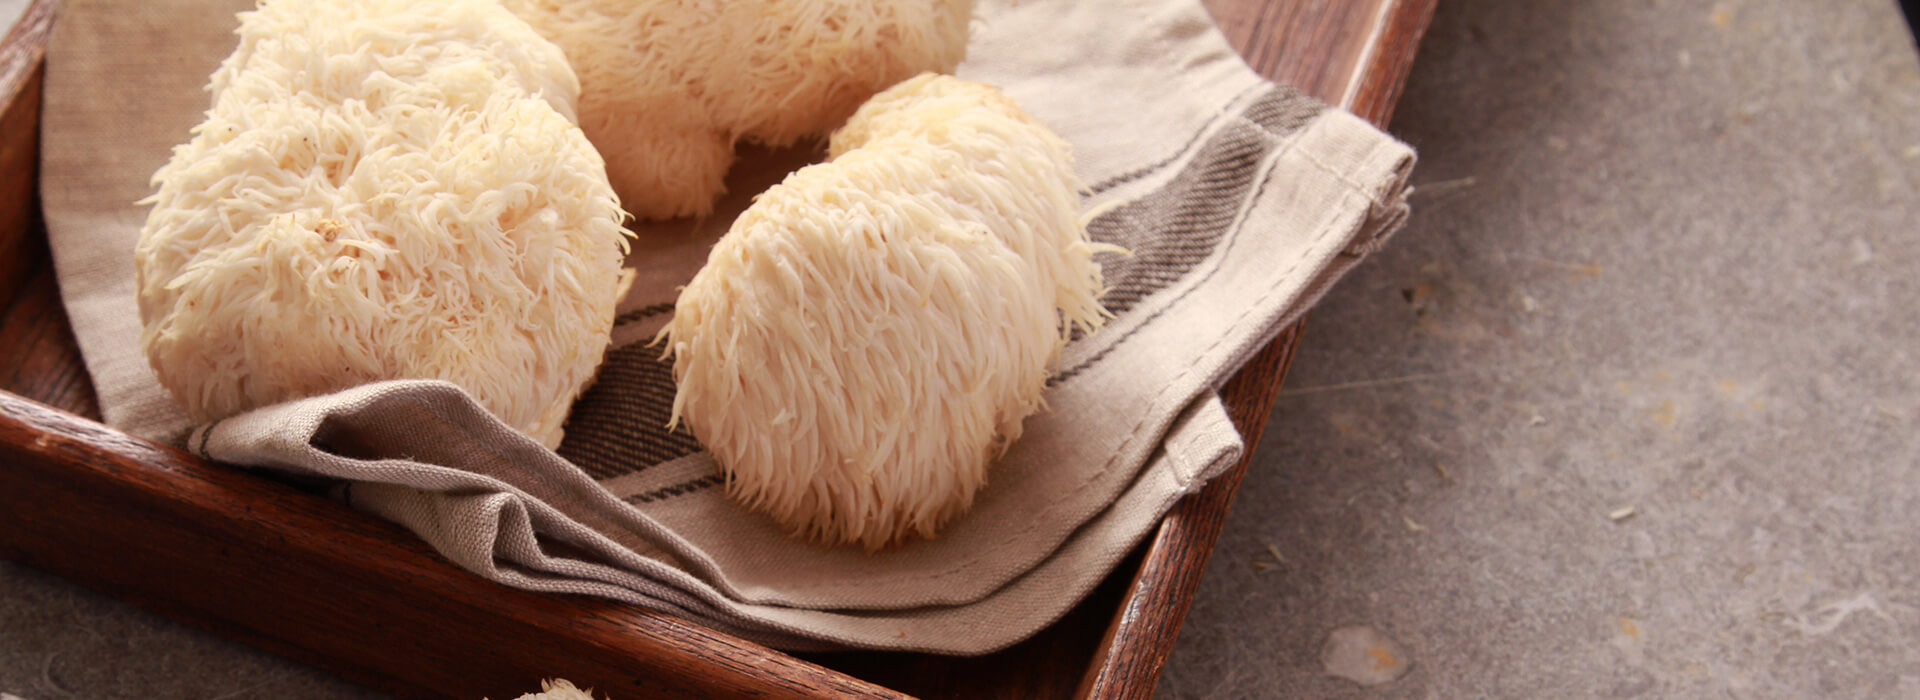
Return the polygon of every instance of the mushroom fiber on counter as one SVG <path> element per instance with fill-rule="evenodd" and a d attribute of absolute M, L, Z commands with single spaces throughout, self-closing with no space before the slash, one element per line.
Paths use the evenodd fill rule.
<path fill-rule="evenodd" d="M 522 694 L 517 700 L 595 700 L 591 688 L 581 689 L 565 679 L 554 678 L 541 680 L 542 692 Z"/>
<path fill-rule="evenodd" d="M 581 79 L 580 124 L 608 161 L 610 177 L 625 207 L 643 220 L 708 214 L 721 192 L 739 140 L 780 148 L 835 129 L 867 98 L 895 83 L 925 71 L 950 72 L 964 55 L 973 0 L 522 0 L 504 2 L 564 49 Z"/>
<path fill-rule="evenodd" d="M 603 161 L 571 118 L 579 84 L 561 51 L 493 0 L 268 0 L 240 16 L 238 47 L 211 76 L 212 106 L 192 135 L 152 177 L 157 189 L 135 251 L 142 346 L 161 382 L 197 422 L 212 421 L 257 407 L 387 379 L 436 378 L 458 384 L 501 420 L 551 447 L 558 444 L 571 401 L 591 379 L 608 344 L 627 239 Z"/>
<path fill-rule="evenodd" d="M 1100 271 L 1084 227 L 1067 144 L 991 86 L 927 73 L 874 96 L 831 139 L 829 161 L 800 169 L 763 194 L 739 217 L 677 300 L 674 316 L 662 331 L 678 387 L 672 420 L 683 420 L 716 458 L 732 497 L 808 539 L 875 550 L 914 536 L 934 537 L 943 524 L 968 509 L 995 459 L 1021 434 L 1023 420 L 1040 408 L 1048 374 L 1074 330 L 1092 331 L 1105 322 Z"/>

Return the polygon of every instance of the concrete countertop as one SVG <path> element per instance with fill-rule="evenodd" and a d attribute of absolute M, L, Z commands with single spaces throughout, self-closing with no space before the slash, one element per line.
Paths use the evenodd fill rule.
<path fill-rule="evenodd" d="M 1392 129 L 1421 151 L 1412 222 L 1388 247 L 1336 287 L 1317 310 L 1164 677 L 1160 697 L 1673 698 L 1920 697 L 1920 233 L 1920 58 L 1892 0 L 1650 1 L 1484 0 L 1441 3 Z M 1326 674 L 1321 656 L 1331 630 L 1365 625 L 1396 641 L 1410 672 L 1372 688 Z"/>

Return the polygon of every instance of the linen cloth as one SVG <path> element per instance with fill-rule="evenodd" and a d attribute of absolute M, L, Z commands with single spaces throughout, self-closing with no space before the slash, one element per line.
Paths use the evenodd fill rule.
<path fill-rule="evenodd" d="M 108 423 L 139 435 L 176 442 L 217 461 L 341 479 L 340 498 L 411 528 L 455 563 L 511 586 L 618 598 L 675 613 L 768 645 L 793 649 L 856 647 L 976 654 L 1012 645 L 1058 618 L 1108 573 L 1175 502 L 1238 459 L 1244 449 L 1213 389 L 1403 222 L 1412 150 L 1362 121 L 1253 74 L 1193 0 L 982 0 L 961 76 L 993 83 L 1072 143 L 1095 238 L 1132 251 L 1103 257 L 1112 322 L 1068 346 L 1040 413 L 996 465 L 972 509 L 934 538 L 875 553 L 804 543 L 724 497 L 718 470 L 689 434 L 664 430 L 673 394 L 670 367 L 647 342 L 671 313 L 674 290 L 699 268 L 708 248 L 750 196 L 817 153 L 747 149 L 718 214 L 706 220 L 643 226 L 632 258 L 638 281 L 624 300 L 601 378 L 577 403 L 557 453 L 494 420 L 454 385 L 418 380 L 386 382 L 261 409 L 193 430 L 155 379 L 139 349 L 132 255 L 151 175 L 207 109 L 206 77 L 233 46 L 234 17 L 250 0 L 79 1 L 66 7 L 49 54 L 43 134 L 42 195 L 62 293 Z"/>

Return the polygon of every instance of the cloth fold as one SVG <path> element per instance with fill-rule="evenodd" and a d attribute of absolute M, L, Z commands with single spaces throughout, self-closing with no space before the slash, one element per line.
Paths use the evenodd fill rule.
<path fill-rule="evenodd" d="M 646 342 L 671 313 L 674 288 L 696 272 L 707 248 L 752 195 L 816 153 L 748 152 L 730 179 L 731 194 L 711 220 L 646 226 L 629 264 L 638 270 L 599 380 L 577 403 L 557 453 L 507 429 L 452 384 L 417 380 L 387 382 L 257 410 L 197 429 L 183 439 L 190 450 L 217 461 L 340 479 L 348 503 L 407 526 L 460 566 L 515 587 L 617 598 L 671 612 L 758 642 L 793 650 L 856 647 L 975 654 L 1012 645 L 1064 614 L 1149 532 L 1172 504 L 1239 459 L 1244 447 L 1213 390 L 1402 222 L 1412 151 L 1358 119 L 1252 74 L 1193 0 L 1121 0 L 1110 3 L 983 0 L 961 76 L 996 84 L 1073 144 L 1095 239 L 1125 247 L 1132 255 L 1103 257 L 1111 324 L 1070 344 L 1045 395 L 1050 409 L 1027 420 L 1025 433 L 997 463 L 973 508 L 936 537 L 871 554 L 802 542 L 724 497 L 720 473 L 691 436 L 663 428 L 673 392 L 670 368 Z M 148 370 L 138 348 L 131 259 L 149 176 L 205 109 L 204 78 L 231 47 L 232 14 L 249 0 L 154 0 L 133 6 L 78 0 L 66 10 L 49 55 L 42 190 L 61 288 L 109 424 L 149 437 L 178 441 L 188 426 Z"/>

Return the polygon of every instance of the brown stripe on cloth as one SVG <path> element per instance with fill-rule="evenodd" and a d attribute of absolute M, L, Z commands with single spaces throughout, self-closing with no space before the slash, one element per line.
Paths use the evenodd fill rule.
<path fill-rule="evenodd" d="M 1132 255 L 1111 255 L 1102 259 L 1102 271 L 1109 288 L 1102 298 L 1103 305 L 1117 316 L 1123 315 L 1145 298 L 1181 279 L 1212 255 L 1234 223 L 1265 158 L 1275 146 L 1272 137 L 1284 137 L 1308 123 L 1328 106 L 1287 86 L 1277 86 L 1241 113 L 1241 119 L 1226 125 L 1200 146 L 1199 151 L 1171 181 L 1145 196 L 1100 215 L 1088 224 L 1092 239 L 1126 248 Z M 1049 386 L 1068 380 L 1129 339 L 1125 335 L 1094 356 L 1049 378 Z"/>
<path fill-rule="evenodd" d="M 1284 136 L 1303 126 L 1324 109 L 1325 105 L 1288 85 L 1267 85 L 1268 94 L 1242 111 L 1241 116 L 1263 126 L 1277 136 Z M 1087 193 L 1096 195 L 1160 171 L 1190 152 L 1207 132 L 1202 129 L 1171 155 L 1152 164 L 1104 180 L 1089 187 Z"/>
<path fill-rule="evenodd" d="M 1130 256 L 1112 256 L 1102 261 L 1102 271 L 1109 288 L 1101 301 L 1111 313 L 1123 314 L 1142 299 L 1176 281 L 1209 257 L 1230 229 L 1266 155 L 1274 146 L 1270 136 L 1284 136 L 1304 125 L 1327 107 L 1289 87 L 1278 87 L 1246 109 L 1238 119 L 1215 133 L 1173 180 L 1148 195 L 1100 215 L 1089 224 L 1089 234 L 1094 240 L 1130 250 Z"/>
<path fill-rule="evenodd" d="M 660 359 L 660 350 L 639 343 L 610 350 L 597 379 L 575 403 L 558 453 L 601 482 L 699 451 L 701 445 L 683 428 L 669 432 L 665 427 L 671 414 L 675 391 L 670 362 Z"/>
<path fill-rule="evenodd" d="M 1113 314 L 1125 314 L 1143 299 L 1182 278 L 1212 255 L 1232 226 L 1278 136 L 1286 136 L 1311 121 L 1327 107 L 1291 87 L 1275 87 L 1206 139 L 1196 139 L 1197 151 L 1171 180 L 1147 195 L 1098 216 L 1088 225 L 1091 238 L 1128 249 L 1131 256 L 1107 256 L 1101 263 L 1109 289 L 1101 301 Z M 559 453 L 601 482 L 701 450 L 699 443 L 685 430 L 666 431 L 675 392 L 670 361 L 661 361 L 659 349 L 630 345 L 610 351 L 598 379 L 575 404 Z M 615 323 L 621 325 L 672 312 L 671 304 L 656 304 L 622 314 Z M 1061 370 L 1048 384 L 1064 381 L 1106 356 L 1103 352 L 1077 366 Z M 704 481 L 687 489 L 657 495 L 662 499 L 714 486 Z M 1180 160 L 1176 157 L 1156 166 L 1162 169 Z M 1151 167 L 1129 179 L 1151 175 Z"/>
<path fill-rule="evenodd" d="M 632 505 L 651 503 L 673 497 L 685 495 L 702 489 L 718 486 L 724 483 L 724 478 L 718 475 L 708 475 L 677 484 L 626 496 L 621 499 Z"/>
<path fill-rule="evenodd" d="M 616 316 L 614 320 L 614 327 L 623 326 L 673 312 L 674 305 L 670 303 L 657 303 L 622 313 Z"/>

